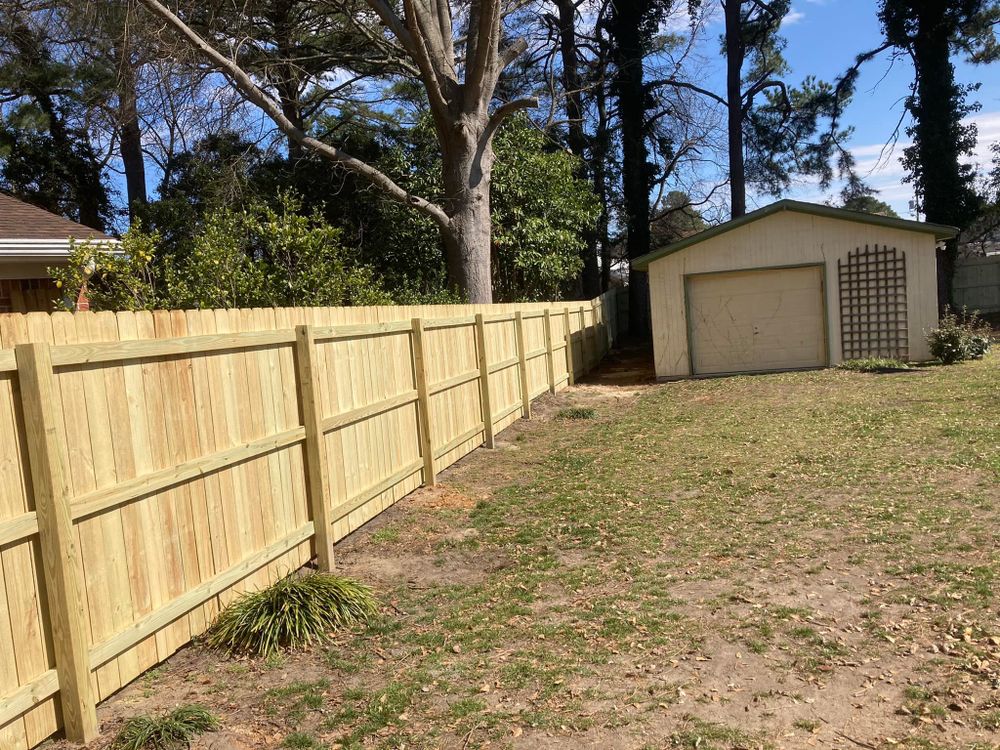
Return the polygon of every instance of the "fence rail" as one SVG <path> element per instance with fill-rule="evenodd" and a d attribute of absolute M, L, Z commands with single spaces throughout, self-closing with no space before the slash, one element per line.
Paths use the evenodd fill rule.
<path fill-rule="evenodd" d="M 61 729 L 73 740 L 88 740 L 97 733 L 96 704 L 203 632 L 222 606 L 242 591 L 262 586 L 315 558 L 321 570 L 334 566 L 334 543 L 479 445 L 494 446 L 495 435 L 518 418 L 531 417 L 532 399 L 570 384 L 603 357 L 617 331 L 619 305 L 611 292 L 591 302 L 511 305 L 0 315 L 0 640 L 0 748 L 31 748 Z"/>

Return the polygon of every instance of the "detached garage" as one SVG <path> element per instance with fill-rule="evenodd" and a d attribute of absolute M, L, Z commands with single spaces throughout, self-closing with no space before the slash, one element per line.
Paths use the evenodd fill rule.
<path fill-rule="evenodd" d="M 640 257 L 632 265 L 649 273 L 651 314 L 656 374 L 662 379 L 813 368 L 835 365 L 847 359 L 889 357 L 907 360 L 930 359 L 924 332 L 937 323 L 936 244 L 957 234 L 955 228 L 834 208 L 823 205 L 783 200 Z"/>

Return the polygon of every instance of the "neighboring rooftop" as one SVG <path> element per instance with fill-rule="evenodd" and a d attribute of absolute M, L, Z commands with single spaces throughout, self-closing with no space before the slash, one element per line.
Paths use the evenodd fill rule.
<path fill-rule="evenodd" d="M 959 230 L 954 227 L 855 211 L 825 205 L 785 199 L 781 200 L 732 220 L 705 230 L 653 251 L 634 260 L 631 265 L 638 270 L 646 270 L 650 262 L 770 215 L 783 211 L 790 211 L 843 220 L 870 224 L 885 227 L 932 234 L 939 240 L 948 239 L 957 235 Z"/>
<path fill-rule="evenodd" d="M 109 236 L 101 232 L 36 206 L 0 192 L 0 240 L 65 240 L 69 238 L 82 239 L 111 240 Z"/>
<path fill-rule="evenodd" d="M 102 242 L 118 243 L 114 239 L 101 232 L 6 194 L 0 191 L 0 259 L 7 261 L 49 260 L 57 262 L 68 257 L 71 248 L 70 240 L 94 240 Z"/>

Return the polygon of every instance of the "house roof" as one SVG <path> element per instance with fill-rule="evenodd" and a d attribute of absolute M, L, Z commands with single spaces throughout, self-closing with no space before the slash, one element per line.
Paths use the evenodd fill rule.
<path fill-rule="evenodd" d="M 825 205 L 785 199 L 776 202 L 719 225 L 715 226 L 639 257 L 632 262 L 632 267 L 638 270 L 646 270 L 651 262 L 771 215 L 784 211 L 788 211 L 897 229 L 932 234 L 939 240 L 953 238 L 960 231 L 955 227 L 860 212 Z"/>
<path fill-rule="evenodd" d="M 83 225 L 36 206 L 0 192 L 0 239 L 6 240 L 19 239 L 59 239 L 64 240 L 70 237 L 77 239 L 111 240 L 109 236 L 97 230 Z"/>

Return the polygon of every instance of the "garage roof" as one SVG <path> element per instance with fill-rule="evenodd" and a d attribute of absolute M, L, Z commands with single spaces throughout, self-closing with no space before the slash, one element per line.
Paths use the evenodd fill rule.
<path fill-rule="evenodd" d="M 743 216 L 713 227 L 651 252 L 632 261 L 632 267 L 638 270 L 646 271 L 651 262 L 706 240 L 776 213 L 783 211 L 791 211 L 824 217 L 862 223 L 891 228 L 933 234 L 937 240 L 949 239 L 957 235 L 959 230 L 955 227 L 866 213 L 819 204 L 785 199 L 748 213 Z"/>

